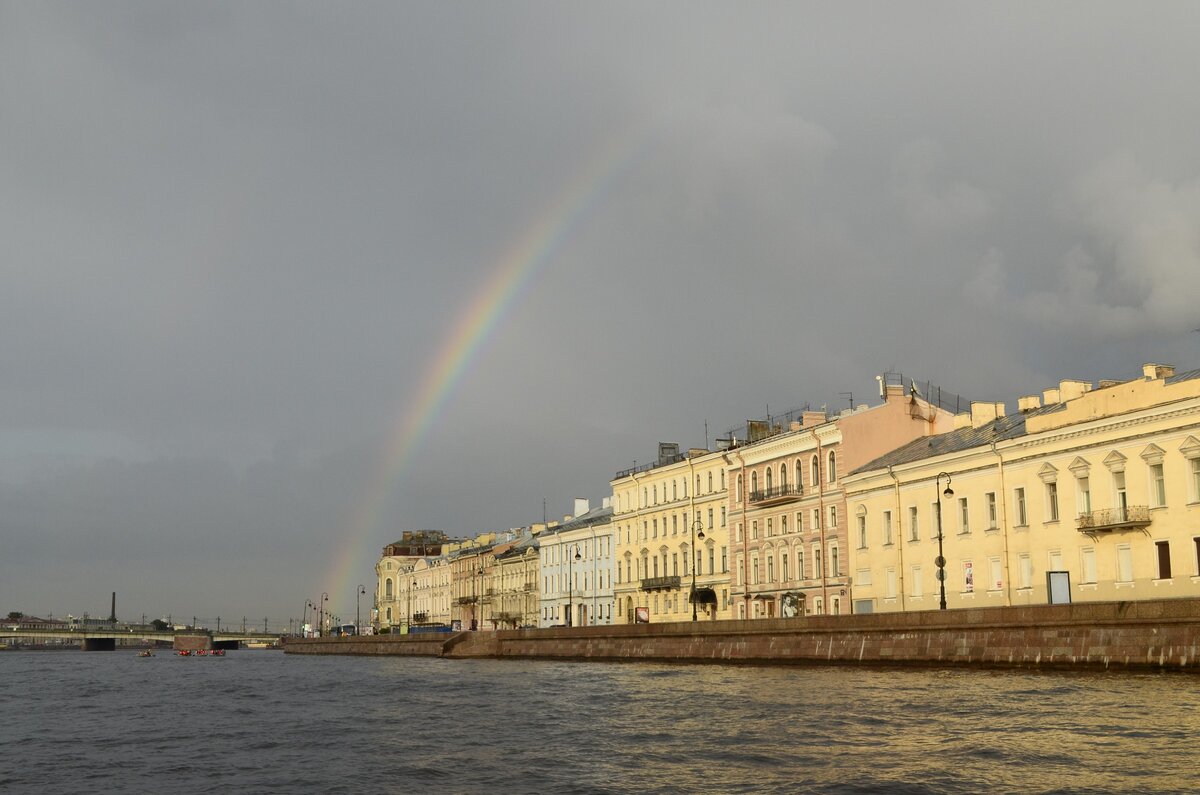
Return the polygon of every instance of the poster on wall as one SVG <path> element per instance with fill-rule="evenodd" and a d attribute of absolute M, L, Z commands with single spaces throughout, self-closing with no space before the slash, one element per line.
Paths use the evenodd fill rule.
<path fill-rule="evenodd" d="M 964 593 L 973 593 L 973 564 L 970 560 L 963 563 L 964 581 Z"/>
<path fill-rule="evenodd" d="M 649 607 L 635 607 L 635 623 L 649 623 Z"/>

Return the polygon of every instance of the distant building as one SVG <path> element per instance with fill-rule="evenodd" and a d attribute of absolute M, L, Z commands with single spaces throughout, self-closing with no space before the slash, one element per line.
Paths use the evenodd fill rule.
<path fill-rule="evenodd" d="M 441 530 L 421 530 L 417 531 L 404 531 L 400 540 L 387 545 L 383 548 L 381 557 L 375 567 L 377 578 L 373 610 L 378 629 L 405 627 L 412 612 L 412 602 L 414 590 L 414 573 L 419 561 L 441 557 L 445 548 L 459 542 Z"/>
<path fill-rule="evenodd" d="M 565 517 L 561 524 L 546 529 L 540 536 L 540 611 L 535 624 L 543 627 L 556 625 L 583 626 L 613 624 L 614 610 L 614 577 L 615 573 L 611 502 L 606 498 L 600 508 L 591 509 L 588 500 L 580 499 L 575 500 L 575 516 Z"/>

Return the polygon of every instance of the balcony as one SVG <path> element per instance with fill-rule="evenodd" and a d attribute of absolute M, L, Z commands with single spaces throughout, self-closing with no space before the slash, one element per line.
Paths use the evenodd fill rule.
<path fill-rule="evenodd" d="M 474 596 L 461 596 L 456 599 L 456 604 L 461 605 L 475 604 L 477 602 L 477 598 Z"/>
<path fill-rule="evenodd" d="M 1151 523 L 1150 511 L 1148 506 L 1127 506 L 1125 507 L 1093 511 L 1078 515 L 1078 531 L 1085 533 L 1108 532 L 1116 530 L 1144 528 Z"/>
<path fill-rule="evenodd" d="M 764 506 L 777 505 L 801 499 L 803 495 L 803 487 L 786 483 L 785 485 L 775 486 L 762 490 L 754 490 L 749 493 L 749 503 Z"/>
<path fill-rule="evenodd" d="M 681 582 L 681 576 L 665 576 L 645 579 L 641 580 L 640 587 L 642 591 L 670 590 L 679 589 Z"/>

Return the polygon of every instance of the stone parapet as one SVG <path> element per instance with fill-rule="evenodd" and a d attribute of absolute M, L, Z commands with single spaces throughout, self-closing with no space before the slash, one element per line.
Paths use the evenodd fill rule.
<path fill-rule="evenodd" d="M 1200 599 L 1007 607 L 865 615 L 741 620 L 471 632 L 436 637 L 408 636 L 357 638 L 290 639 L 285 650 L 290 653 L 417 655 L 456 658 L 542 658 L 607 661 L 638 660 L 772 664 L 817 664 L 840 663 L 1096 669 L 1168 669 L 1200 672 Z"/>

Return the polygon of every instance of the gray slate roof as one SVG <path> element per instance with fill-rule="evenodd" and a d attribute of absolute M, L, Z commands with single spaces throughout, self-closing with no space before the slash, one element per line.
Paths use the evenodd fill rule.
<path fill-rule="evenodd" d="M 1036 416 L 1058 412 L 1064 408 L 1061 403 L 1025 412 L 1006 416 L 977 428 L 964 428 L 933 436 L 918 438 L 854 470 L 851 474 L 875 470 L 914 462 L 942 455 L 961 451 L 1019 437 L 1026 434 L 1026 418 Z"/>

